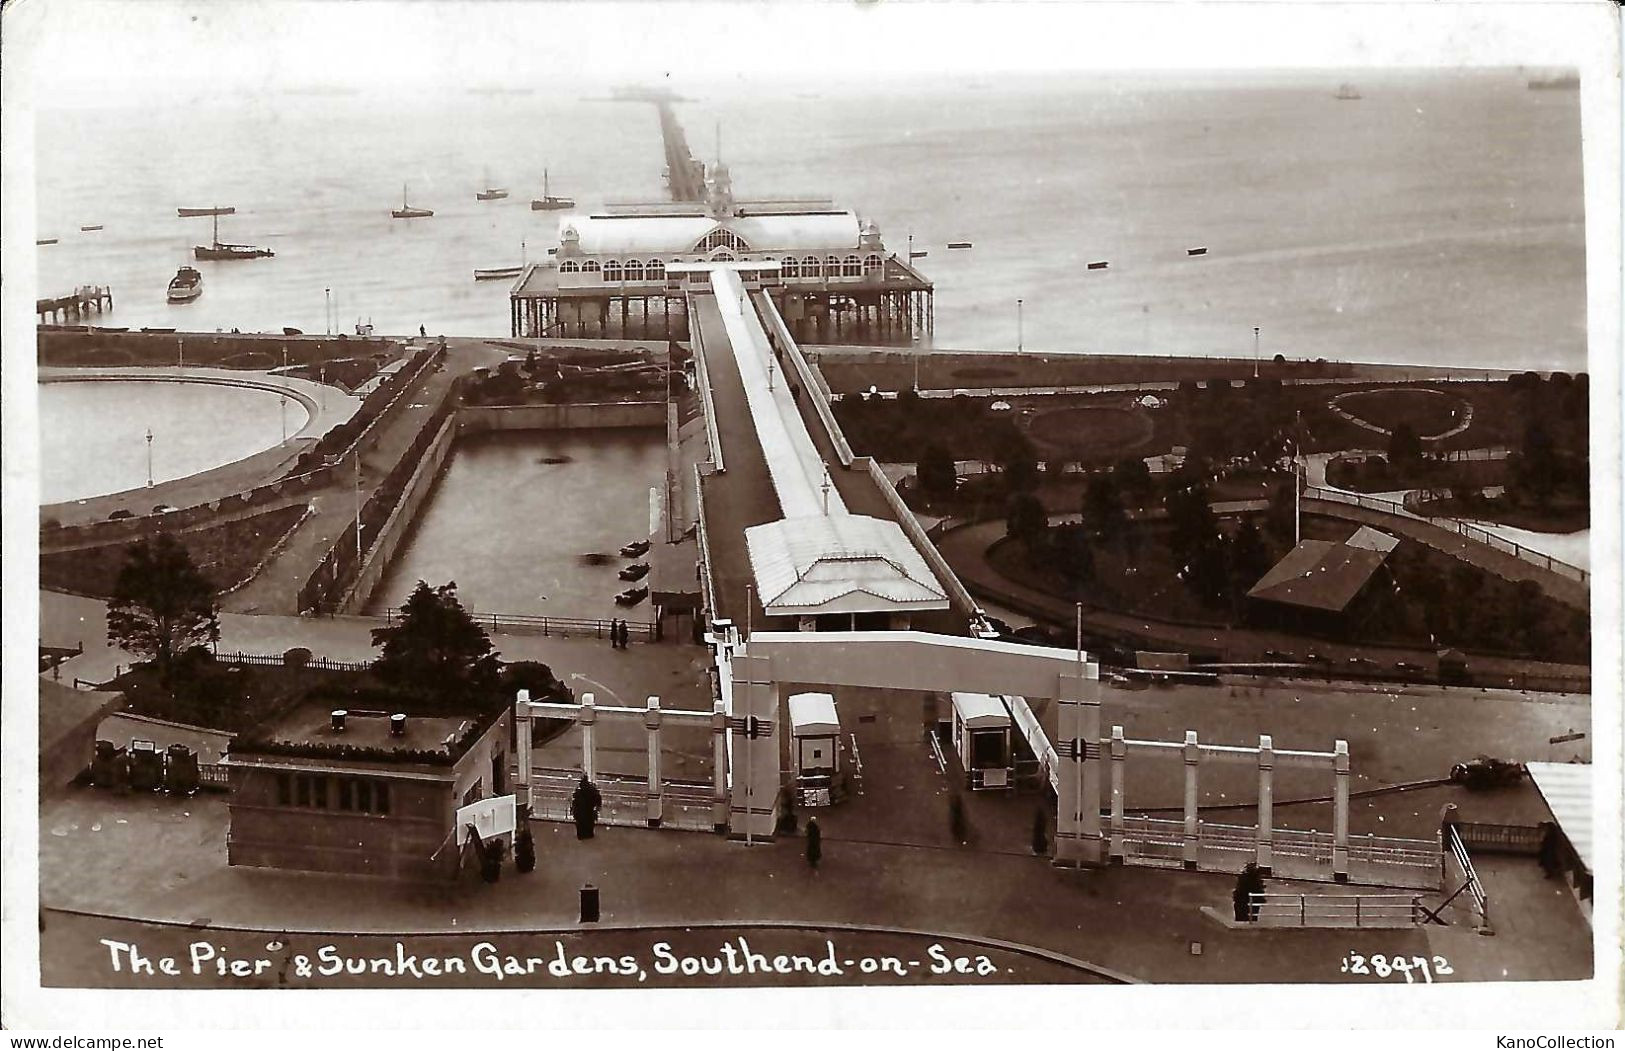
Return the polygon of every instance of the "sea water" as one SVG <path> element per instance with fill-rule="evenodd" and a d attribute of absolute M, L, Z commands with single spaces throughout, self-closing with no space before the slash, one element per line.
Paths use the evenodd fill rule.
<path fill-rule="evenodd" d="M 760 91 L 702 98 L 676 107 L 696 152 L 713 161 L 717 127 L 739 197 L 826 194 L 879 224 L 890 249 L 928 251 L 918 265 L 935 283 L 935 346 L 1128 353 L 1251 355 L 1256 327 L 1262 354 L 1435 364 L 1578 370 L 1585 368 L 1584 222 L 1577 92 L 1527 90 L 1523 75 L 1509 71 L 1362 74 L 1358 102 L 1334 97 L 1343 74 L 1187 79 L 1147 75 Z M 508 334 L 507 281 L 473 282 L 472 270 L 540 259 L 556 243 L 560 214 L 529 210 L 547 167 L 553 191 L 591 209 L 607 200 L 661 199 L 663 154 L 653 106 L 587 100 L 568 92 L 485 96 L 453 90 L 432 95 L 231 97 L 205 104 L 45 111 L 38 122 L 38 236 L 60 239 L 36 250 L 42 296 L 85 284 L 111 285 L 117 306 L 103 324 L 208 329 L 343 331 L 369 320 L 380 333 Z M 178 219 L 177 206 L 234 205 L 220 239 L 272 247 L 275 259 L 203 263 L 204 295 L 186 306 L 165 303 L 166 282 L 211 235 L 209 218 Z M 404 190 L 434 218 L 394 221 Z M 487 180 L 512 192 L 504 201 L 476 202 Z"/>

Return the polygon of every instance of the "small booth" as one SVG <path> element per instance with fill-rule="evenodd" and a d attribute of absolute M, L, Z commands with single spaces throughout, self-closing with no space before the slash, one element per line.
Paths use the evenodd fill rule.
<path fill-rule="evenodd" d="M 829 805 L 835 798 L 836 778 L 839 771 L 840 727 L 833 695 L 825 693 L 803 693 L 790 696 L 789 703 L 796 791 L 802 804 L 808 806 Z"/>
<path fill-rule="evenodd" d="M 972 790 L 989 789 L 1007 789 L 1013 787 L 1013 755 L 1011 741 L 1011 717 L 1002 699 L 988 694 L 954 692 L 952 696 L 953 718 L 952 732 L 955 750 L 965 771 L 967 787 Z"/>

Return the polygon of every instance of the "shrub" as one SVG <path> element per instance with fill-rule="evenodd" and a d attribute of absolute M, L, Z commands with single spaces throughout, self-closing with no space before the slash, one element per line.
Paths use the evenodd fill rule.
<path fill-rule="evenodd" d="M 285 651 L 283 655 L 283 663 L 285 667 L 292 669 L 302 669 L 308 665 L 312 657 L 311 651 L 304 647 L 294 647 Z"/>

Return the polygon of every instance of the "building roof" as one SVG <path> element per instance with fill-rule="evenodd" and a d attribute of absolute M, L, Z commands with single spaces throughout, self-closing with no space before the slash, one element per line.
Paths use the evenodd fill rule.
<path fill-rule="evenodd" d="M 954 692 L 950 695 L 957 718 L 964 726 L 976 729 L 1005 727 L 1011 725 L 1011 717 L 1001 698 L 985 693 Z"/>
<path fill-rule="evenodd" d="M 846 211 L 751 214 L 719 222 L 706 214 L 600 214 L 561 216 L 558 227 L 561 246 L 568 229 L 574 228 L 580 251 L 588 255 L 631 256 L 688 253 L 713 230 L 724 226 L 745 242 L 754 251 L 857 252 L 859 239 L 859 222 L 854 212 Z"/>
<path fill-rule="evenodd" d="M 1399 542 L 1397 538 L 1368 526 L 1361 526 L 1343 544 L 1353 548 L 1381 552 L 1385 554 L 1390 553 L 1396 548 Z"/>
<path fill-rule="evenodd" d="M 1525 766 L 1555 820 L 1589 873 L 1593 872 L 1592 764 L 1528 762 Z"/>
<path fill-rule="evenodd" d="M 1329 612 L 1341 612 L 1366 585 L 1393 548 L 1364 547 L 1319 540 L 1302 540 L 1248 591 L 1247 597 Z M 1368 537 L 1361 542 L 1375 544 L 1381 542 Z M 1380 538 L 1385 535 L 1361 529 Z"/>
<path fill-rule="evenodd" d="M 858 515 L 817 515 L 776 521 L 746 529 L 746 540 L 753 574 L 764 610 L 771 615 L 814 615 L 820 613 L 891 611 L 949 608 L 948 600 L 926 562 L 895 522 Z"/>
<path fill-rule="evenodd" d="M 838 734 L 840 730 L 838 714 L 833 696 L 827 693 L 803 693 L 792 695 L 788 700 L 793 736 L 804 736 Z"/>
<path fill-rule="evenodd" d="M 486 710 L 454 715 L 417 713 L 407 706 L 404 734 L 396 737 L 390 733 L 390 712 L 348 710 L 343 732 L 332 729 L 332 712 L 344 705 L 306 700 L 263 722 L 231 743 L 230 756 L 284 756 L 341 763 L 454 765 L 506 710 L 506 704 L 493 704 Z"/>
<path fill-rule="evenodd" d="M 125 696 L 117 691 L 84 691 L 71 688 L 45 678 L 39 680 L 39 724 L 38 747 L 42 754 L 62 746 L 79 747 L 81 743 L 76 738 L 94 731 L 103 718 L 118 708 Z M 89 758 L 87 753 L 84 757 L 87 763 Z"/>

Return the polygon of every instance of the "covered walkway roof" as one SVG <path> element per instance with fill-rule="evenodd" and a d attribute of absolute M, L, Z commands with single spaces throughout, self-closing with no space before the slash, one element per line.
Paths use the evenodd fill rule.
<path fill-rule="evenodd" d="M 811 616 L 821 614 L 948 609 L 951 603 L 924 558 L 895 521 L 850 513 L 791 391 L 791 385 L 736 269 L 724 266 L 711 270 L 711 283 L 729 347 L 705 346 L 708 355 L 728 354 L 736 368 L 753 427 L 782 518 L 745 529 L 751 571 L 760 602 L 768 615 Z"/>

